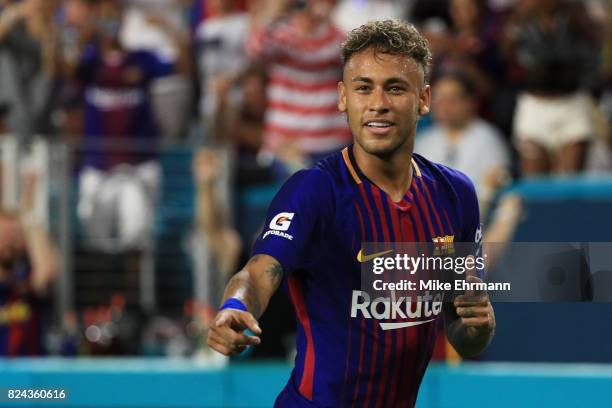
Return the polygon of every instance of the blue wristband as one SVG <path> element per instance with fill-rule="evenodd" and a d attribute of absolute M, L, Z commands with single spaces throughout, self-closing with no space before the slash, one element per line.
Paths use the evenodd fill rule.
<path fill-rule="evenodd" d="M 228 298 L 223 304 L 220 308 L 220 312 L 221 310 L 230 309 L 236 309 L 241 310 L 246 312 L 247 308 L 245 304 L 240 300 L 236 298 Z"/>

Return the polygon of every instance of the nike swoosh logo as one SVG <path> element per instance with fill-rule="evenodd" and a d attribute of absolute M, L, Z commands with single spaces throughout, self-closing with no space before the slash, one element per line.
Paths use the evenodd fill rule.
<path fill-rule="evenodd" d="M 435 318 L 433 319 L 422 321 L 405 322 L 397 323 L 379 323 L 382 330 L 390 330 L 408 327 L 416 326 L 431 322 L 431 321 L 435 320 Z"/>
<path fill-rule="evenodd" d="M 357 259 L 359 263 L 367 262 L 371 260 L 386 254 L 393 252 L 393 249 L 376 253 L 368 255 L 364 255 L 363 253 L 363 249 L 362 249 L 358 252 L 357 257 Z"/>

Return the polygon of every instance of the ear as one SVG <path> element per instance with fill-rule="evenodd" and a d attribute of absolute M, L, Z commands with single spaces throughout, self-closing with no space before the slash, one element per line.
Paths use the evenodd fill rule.
<path fill-rule="evenodd" d="M 428 114 L 430 110 L 431 96 L 431 87 L 429 84 L 425 84 L 420 94 L 419 99 L 419 107 L 418 112 L 420 115 L 424 115 Z"/>
<path fill-rule="evenodd" d="M 347 108 L 346 94 L 346 90 L 345 85 L 343 81 L 339 81 L 337 85 L 339 98 L 338 101 L 338 108 L 340 112 L 346 112 Z"/>

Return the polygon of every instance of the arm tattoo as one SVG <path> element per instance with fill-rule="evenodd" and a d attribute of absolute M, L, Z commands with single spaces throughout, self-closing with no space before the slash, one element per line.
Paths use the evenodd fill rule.
<path fill-rule="evenodd" d="M 283 275 L 283 271 L 281 266 L 279 263 L 275 262 L 274 263 L 270 265 L 268 269 L 266 271 L 274 285 L 274 286 L 278 286 L 279 285 Z"/>
<path fill-rule="evenodd" d="M 224 295 L 224 298 L 234 296 L 242 300 L 247 306 L 250 312 L 257 318 L 262 314 L 272 293 L 279 287 L 283 274 L 282 266 L 276 261 L 270 262 L 262 258 L 262 255 L 255 255 L 249 262 L 246 268 L 233 277 L 230 281 Z M 261 274 L 259 278 L 252 276 L 247 272 L 249 268 L 260 262 L 265 262 L 259 273 Z"/>

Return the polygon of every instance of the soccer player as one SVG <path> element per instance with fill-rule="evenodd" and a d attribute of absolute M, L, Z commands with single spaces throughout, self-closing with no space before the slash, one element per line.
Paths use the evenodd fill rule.
<path fill-rule="evenodd" d="M 431 58 L 427 43 L 411 24 L 388 20 L 368 23 L 352 31 L 343 45 L 344 69 L 342 81 L 338 85 L 340 110 L 346 113 L 355 143 L 319 162 L 314 168 L 298 172 L 288 180 L 272 202 L 264 230 L 254 246 L 253 256 L 243 269 L 230 280 L 224 295 L 225 301 L 211 327 L 208 344 L 217 351 L 229 355 L 241 352 L 246 346 L 259 344 L 261 330 L 257 322 L 273 293 L 281 284 L 286 285 L 295 307 L 298 320 L 295 367 L 286 386 L 276 400 L 276 407 L 328 407 L 351 406 L 409 407 L 414 405 L 421 380 L 431 355 L 436 335 L 443 325 L 450 342 L 462 356 L 476 355 L 489 343 L 495 326 L 493 310 L 486 294 L 465 294 L 445 303 L 443 312 L 399 326 L 387 325 L 355 306 L 355 293 L 360 291 L 362 242 L 436 242 L 442 237 L 452 236 L 455 241 L 475 242 L 480 239 L 478 205 L 473 185 L 465 175 L 412 153 L 418 117 L 429 111 L 430 88 L 426 81 Z M 245 329 L 250 329 L 254 335 L 244 334 Z"/>

